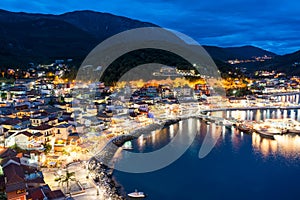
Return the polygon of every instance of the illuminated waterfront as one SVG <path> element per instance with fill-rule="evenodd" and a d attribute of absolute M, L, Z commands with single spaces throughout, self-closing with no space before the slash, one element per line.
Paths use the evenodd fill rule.
<path fill-rule="evenodd" d="M 235 118 L 240 120 L 244 120 L 257 121 L 269 119 L 283 119 L 290 118 L 295 120 L 300 121 L 300 109 L 277 109 L 262 108 L 258 109 L 252 109 L 224 111 L 212 112 L 212 115 L 215 116 L 227 118 Z"/>
<path fill-rule="evenodd" d="M 145 192 L 149 196 L 148 199 L 282 199 L 298 199 L 298 191 L 297 182 L 300 177 L 298 172 L 300 168 L 300 137 L 295 135 L 290 135 L 276 136 L 274 140 L 262 138 L 257 134 L 249 135 L 241 132 L 234 128 L 228 129 L 224 127 L 213 124 L 209 125 L 196 119 L 189 119 L 159 131 L 154 131 L 147 135 L 143 135 L 133 142 L 134 152 L 150 152 L 159 149 L 171 141 L 175 134 L 188 134 L 195 130 L 197 134 L 194 142 L 184 155 L 170 166 L 155 172 L 140 174 L 132 174 L 116 171 L 114 172 L 116 180 L 122 185 L 126 193 L 132 192 L 136 188 Z M 207 157 L 203 159 L 198 159 L 198 152 L 207 133 L 212 133 L 212 137 L 219 137 L 217 144 Z M 124 151 L 119 155 L 120 159 L 126 159 L 128 153 Z"/>

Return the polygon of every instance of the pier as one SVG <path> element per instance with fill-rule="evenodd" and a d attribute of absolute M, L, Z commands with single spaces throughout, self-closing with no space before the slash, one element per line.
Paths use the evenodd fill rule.
<path fill-rule="evenodd" d="M 269 106 L 261 107 L 257 106 L 247 107 L 229 107 L 217 108 L 205 109 L 200 112 L 209 112 L 226 111 L 243 110 L 258 110 L 275 109 L 300 109 L 300 105 L 294 106 Z"/>

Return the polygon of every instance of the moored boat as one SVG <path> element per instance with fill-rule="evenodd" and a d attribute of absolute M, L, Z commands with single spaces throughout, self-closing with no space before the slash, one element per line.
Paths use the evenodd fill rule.
<path fill-rule="evenodd" d="M 255 129 L 255 131 L 261 135 L 263 137 L 269 138 L 271 139 L 275 139 L 274 136 L 275 135 L 282 135 L 284 132 L 284 130 L 277 129 L 269 127 L 267 128 L 263 128 Z"/>
<path fill-rule="evenodd" d="M 251 132 L 251 128 L 248 126 L 244 124 L 239 124 L 237 127 L 239 130 L 247 133 Z"/>
<path fill-rule="evenodd" d="M 136 189 L 135 192 L 129 193 L 128 196 L 134 198 L 144 198 L 145 196 L 146 195 L 142 192 L 138 192 Z"/>
<path fill-rule="evenodd" d="M 296 126 L 292 126 L 291 128 L 287 129 L 287 133 L 291 133 L 298 134 L 299 136 L 300 132 L 300 126 L 298 125 Z"/>
<path fill-rule="evenodd" d="M 230 128 L 234 125 L 233 124 L 231 121 L 224 119 L 222 123 L 223 123 L 223 127 L 224 125 L 226 128 Z"/>
<path fill-rule="evenodd" d="M 287 133 L 298 134 L 300 135 L 300 129 L 294 128 L 290 129 L 289 130 L 288 128 Z"/>
<path fill-rule="evenodd" d="M 260 134 L 260 136 L 264 137 L 265 138 L 271 139 L 275 139 L 274 136 L 275 135 L 279 135 L 277 134 L 271 133 L 267 131 L 263 130 L 256 130 L 256 132 Z"/>

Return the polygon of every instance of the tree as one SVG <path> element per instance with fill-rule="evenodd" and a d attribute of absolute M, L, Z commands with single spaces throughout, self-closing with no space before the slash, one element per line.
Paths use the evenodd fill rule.
<path fill-rule="evenodd" d="M 15 150 L 17 153 L 23 153 L 26 151 L 20 147 L 15 143 L 15 144 L 10 147 L 10 148 Z"/>
<path fill-rule="evenodd" d="M 45 150 L 44 151 L 45 154 L 48 154 L 52 149 L 52 148 L 51 144 L 47 143 L 45 143 L 44 146 Z"/>
<path fill-rule="evenodd" d="M 5 92 L 1 93 L 1 97 L 2 99 L 6 99 L 7 97 L 7 93 L 3 93 Z"/>
<path fill-rule="evenodd" d="M 55 181 L 62 185 L 62 187 L 65 183 L 66 185 L 66 193 L 69 193 L 71 197 L 70 186 L 70 182 L 72 181 L 76 181 L 75 176 L 75 172 L 70 172 L 67 170 L 65 174 L 60 175 L 60 177 L 56 178 L 55 177 Z"/>

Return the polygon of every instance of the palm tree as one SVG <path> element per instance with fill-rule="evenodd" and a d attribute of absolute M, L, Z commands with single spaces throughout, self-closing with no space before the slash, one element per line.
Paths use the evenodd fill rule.
<path fill-rule="evenodd" d="M 70 186 L 70 182 L 72 181 L 76 181 L 75 176 L 75 172 L 70 172 L 67 170 L 65 174 L 60 175 L 60 177 L 56 178 L 55 177 L 55 181 L 59 182 L 60 185 L 61 183 L 62 187 L 65 183 L 67 187 L 67 189 L 66 193 L 69 193 L 71 197 Z"/>

